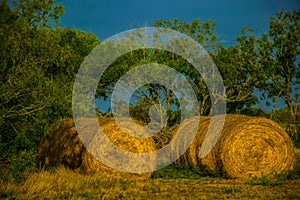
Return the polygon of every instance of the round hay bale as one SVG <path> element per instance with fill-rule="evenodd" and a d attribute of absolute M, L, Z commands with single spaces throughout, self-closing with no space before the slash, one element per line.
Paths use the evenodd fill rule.
<path fill-rule="evenodd" d="M 182 163 L 189 162 L 195 165 L 196 165 L 200 162 L 196 153 L 200 151 L 201 145 L 208 128 L 210 118 L 208 117 L 200 117 L 200 121 L 198 116 L 187 119 L 185 120 L 184 120 L 180 125 L 182 132 L 184 132 L 186 137 L 190 137 L 192 132 L 196 131 L 195 130 L 191 130 L 190 125 L 196 123 L 199 119 L 198 131 L 197 129 L 197 134 L 194 139 L 192 145 L 189 147 L 185 146 L 187 145 L 184 140 L 184 138 L 183 138 L 181 143 L 175 146 L 172 146 L 172 153 L 175 153 L 177 158 L 178 157 L 180 158 L 176 161 Z M 178 150 L 179 148 L 184 149 L 188 149 L 184 154 L 180 156 L 178 152 L 181 152 Z M 179 126 L 177 126 L 174 130 L 172 139 L 173 138 L 174 138 L 176 134 L 179 130 Z"/>
<path fill-rule="evenodd" d="M 39 158 L 42 164 L 46 166 L 51 166 L 64 165 L 69 167 L 72 169 L 80 168 L 81 164 L 81 160 L 82 152 L 84 151 L 84 147 L 76 131 L 73 119 L 66 119 L 62 121 L 62 125 L 53 130 L 51 134 L 42 137 L 39 147 L 39 153 L 38 151 Z"/>
<path fill-rule="evenodd" d="M 121 172 L 115 169 L 113 169 L 103 164 L 91 155 L 84 146 L 76 130 L 74 122 L 72 119 L 63 120 L 63 126 L 51 134 L 43 137 L 40 144 L 39 153 L 40 159 L 44 165 L 64 165 L 74 169 L 79 167 L 81 172 L 98 172 L 106 175 L 123 178 L 149 178 L 152 173 L 133 173 Z M 110 141 L 115 145 L 122 149 L 136 153 L 144 153 L 151 152 L 156 150 L 155 144 L 152 138 L 138 138 L 128 134 L 128 133 L 137 131 L 142 132 L 144 128 L 137 123 L 136 121 L 134 127 L 130 127 L 129 119 L 125 118 L 118 119 L 122 124 L 122 130 L 120 129 L 113 118 L 99 118 L 98 120 L 102 130 Z M 84 125 L 84 129 L 88 129 L 91 123 L 91 119 L 87 118 L 83 119 Z M 99 145 L 95 148 L 101 148 L 101 154 L 102 152 L 104 157 L 106 152 L 105 150 L 107 147 L 103 144 L 95 143 Z M 149 160 L 149 163 L 136 163 L 137 165 L 154 164 L 156 159 L 154 157 L 153 160 Z M 122 159 L 115 155 L 109 155 L 116 161 L 122 162 Z M 128 127 L 126 128 L 127 123 Z"/>
<path fill-rule="evenodd" d="M 146 134 L 145 129 L 141 126 L 139 122 L 135 121 L 134 120 L 135 124 L 130 123 L 128 118 L 118 118 L 118 122 L 122 125 L 122 130 L 116 123 L 114 118 L 99 118 L 99 123 L 103 132 L 104 132 L 109 140 L 115 145 L 121 149 L 131 152 L 136 153 L 145 153 L 152 152 L 156 150 L 156 145 L 152 137 L 142 138 L 135 137 L 132 135 L 139 135 Z M 98 161 L 90 152 L 87 151 L 83 153 L 82 168 L 87 172 L 104 172 L 108 175 L 114 175 L 115 177 L 132 178 L 150 178 L 151 173 L 134 173 L 120 172 L 120 171 L 107 166 Z M 102 143 L 98 139 L 92 148 L 97 149 L 98 154 L 100 151 L 103 157 L 108 156 L 111 162 L 117 163 L 126 162 L 121 158 L 119 156 L 106 151 L 108 144 Z M 154 171 L 156 164 L 156 158 L 154 157 L 146 162 L 138 162 L 134 163 L 135 167 L 141 169 L 146 165 L 150 166 Z M 132 165 L 127 167 L 131 169 Z M 131 135 L 127 134 L 131 132 Z"/>
<path fill-rule="evenodd" d="M 240 115 L 233 115 L 231 114 L 227 115 L 221 135 L 217 143 L 209 154 L 203 158 L 199 158 L 198 156 L 204 137 L 207 132 L 209 124 L 209 118 L 206 118 L 200 121 L 198 132 L 192 144 L 184 156 L 187 159 L 196 165 L 199 165 L 207 167 L 211 169 L 219 169 L 226 177 L 233 178 L 248 178 L 252 176 L 261 176 L 274 173 L 280 173 L 294 169 L 295 161 L 292 141 L 283 129 L 276 123 L 268 119 L 257 117 L 252 117 Z M 189 123 L 193 123 L 192 119 L 185 122 L 184 125 L 188 127 Z"/>

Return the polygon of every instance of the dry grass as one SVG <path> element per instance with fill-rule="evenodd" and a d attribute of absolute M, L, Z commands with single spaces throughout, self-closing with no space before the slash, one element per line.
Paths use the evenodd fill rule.
<path fill-rule="evenodd" d="M 300 199 L 300 179 L 283 181 L 279 184 L 268 185 L 256 184 L 250 184 L 241 180 L 233 179 L 204 178 L 194 179 L 161 179 L 139 180 L 127 180 L 108 178 L 100 174 L 88 175 L 84 175 L 62 167 L 52 171 L 48 170 L 37 173 L 30 174 L 24 183 L 18 183 L 11 181 L 0 181 L 0 198 L 9 199 L 101 199 Z"/>
<path fill-rule="evenodd" d="M 56 166 L 63 165 L 71 168 L 72 169 L 79 169 L 80 171 L 85 173 L 92 172 L 102 173 L 106 175 L 125 178 L 149 178 L 151 174 L 149 173 L 131 173 L 121 172 L 104 165 L 91 155 L 91 154 L 85 147 L 79 137 L 73 119 L 67 119 L 63 121 L 63 126 L 58 128 L 51 134 L 42 138 L 39 149 L 39 156 L 42 163 L 47 166 Z M 123 125 L 121 130 L 113 118 L 99 118 L 98 120 L 102 130 L 110 141 L 119 148 L 129 152 L 138 153 L 153 152 L 156 148 L 155 144 L 152 138 L 139 138 L 129 135 L 129 133 L 136 134 L 147 134 L 137 122 L 135 124 L 129 123 L 129 119 L 123 118 L 119 119 L 119 122 Z M 103 157 L 110 156 L 112 162 L 118 163 L 125 162 L 118 155 L 113 152 L 108 152 L 109 148 L 106 143 L 102 143 L 98 138 L 97 130 L 94 130 L 92 124 L 92 119 L 85 118 L 79 122 L 84 124 L 82 131 L 91 131 L 93 135 L 85 137 L 90 141 L 85 141 L 85 145 L 91 145 L 88 147 L 94 149 L 94 155 L 103 156 Z M 135 167 L 142 168 L 143 166 L 152 164 L 154 170 L 155 159 L 153 156 L 152 160 L 148 160 L 147 162 L 137 162 Z"/>
<path fill-rule="evenodd" d="M 276 123 L 270 120 L 263 118 L 257 118 L 240 115 L 226 115 L 225 123 L 219 140 L 211 152 L 204 158 L 200 159 L 198 156 L 204 137 L 208 129 L 210 121 L 208 117 L 201 117 L 198 132 L 192 144 L 186 153 L 181 159 L 185 161 L 188 160 L 195 164 L 207 167 L 213 169 L 219 169 L 224 176 L 231 178 L 249 178 L 252 176 L 256 176 L 260 177 L 266 175 L 274 173 L 282 173 L 293 169 L 295 165 L 295 159 L 292 141 L 283 129 Z M 186 121 L 182 124 L 188 133 L 189 130 L 189 124 L 196 120 L 192 118 L 192 119 Z"/>

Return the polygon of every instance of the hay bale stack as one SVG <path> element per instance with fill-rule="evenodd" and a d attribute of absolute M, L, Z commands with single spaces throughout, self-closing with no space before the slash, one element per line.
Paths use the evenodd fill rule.
<path fill-rule="evenodd" d="M 233 178 L 248 178 L 252 176 L 261 176 L 273 173 L 281 173 L 293 169 L 295 162 L 294 151 L 292 141 L 283 129 L 276 123 L 270 120 L 264 118 L 252 117 L 240 115 L 226 115 L 225 123 L 220 137 L 217 143 L 209 154 L 205 157 L 201 159 L 198 156 L 204 137 L 207 132 L 209 124 L 209 120 L 206 118 L 200 119 L 200 123 L 198 132 L 192 144 L 184 156 L 187 159 L 195 164 L 207 167 L 211 169 L 219 169 L 226 177 Z M 192 120 L 190 120 L 182 124 L 188 127 Z"/>
<path fill-rule="evenodd" d="M 99 162 L 85 147 L 79 137 L 75 127 L 74 121 L 72 119 L 63 120 L 63 125 L 61 127 L 51 134 L 42 138 L 39 149 L 39 157 L 43 164 L 47 166 L 52 165 L 64 165 L 74 169 L 79 168 L 81 172 L 103 173 L 105 175 L 123 178 L 149 178 L 151 174 L 147 173 L 134 174 L 120 171 L 113 169 Z M 137 153 L 145 153 L 155 151 L 155 144 L 152 138 L 139 138 L 129 135 L 130 132 L 139 132 L 140 135 L 145 130 L 136 121 L 134 127 L 132 127 L 132 123 L 129 123 L 129 119 L 125 118 L 118 119 L 122 124 L 122 130 L 120 129 L 113 118 L 99 118 L 98 120 L 101 128 L 111 142 L 118 147 L 126 151 Z M 96 143 L 97 144 L 95 148 L 100 148 L 100 152 L 105 156 L 107 148 L 104 144 Z M 84 123 L 84 129 L 89 129 L 92 119 L 85 118 L 80 122 Z M 156 162 L 154 157 L 153 160 L 149 160 L 149 163 L 135 163 L 138 165 L 152 164 Z M 109 155 L 117 162 L 122 162 L 122 159 L 114 155 Z"/>

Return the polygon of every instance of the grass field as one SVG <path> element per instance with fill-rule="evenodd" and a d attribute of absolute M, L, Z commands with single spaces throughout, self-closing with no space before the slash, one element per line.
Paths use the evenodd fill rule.
<path fill-rule="evenodd" d="M 187 166 L 173 165 L 154 173 L 152 178 L 148 180 L 126 180 L 106 177 L 100 174 L 88 174 L 84 175 L 62 167 L 50 170 L 41 170 L 37 172 L 25 174 L 25 179 L 21 181 L 1 179 L 0 188 L 0 198 L 9 199 L 173 199 L 171 200 L 180 199 L 300 199 L 300 185 L 299 170 L 286 175 L 277 177 L 272 179 L 265 177 L 252 179 L 247 181 L 243 180 L 225 179 L 212 174 L 208 175 L 208 173 L 200 169 L 191 169 Z"/>

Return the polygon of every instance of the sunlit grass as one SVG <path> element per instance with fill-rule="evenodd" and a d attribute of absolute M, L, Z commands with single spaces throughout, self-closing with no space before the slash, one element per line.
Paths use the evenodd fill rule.
<path fill-rule="evenodd" d="M 168 169 L 169 177 L 164 178 L 162 173 L 160 178 L 154 177 L 148 180 L 126 180 L 106 177 L 100 174 L 90 174 L 84 175 L 79 173 L 62 167 L 51 170 L 44 170 L 26 175 L 26 180 L 23 182 L 18 182 L 12 179 L 8 180 L 1 180 L 0 187 L 0 198 L 15 199 L 171 199 L 231 199 L 299 199 L 300 189 L 300 179 L 281 179 L 280 184 L 265 184 L 270 180 L 262 180 L 258 179 L 251 182 L 246 182 L 241 180 L 229 179 L 224 179 L 205 175 L 205 176 L 189 174 L 185 177 L 181 174 L 176 179 L 176 174 L 179 169 L 186 170 L 180 166 L 174 171 L 175 175 L 171 173 L 171 169 Z"/>

